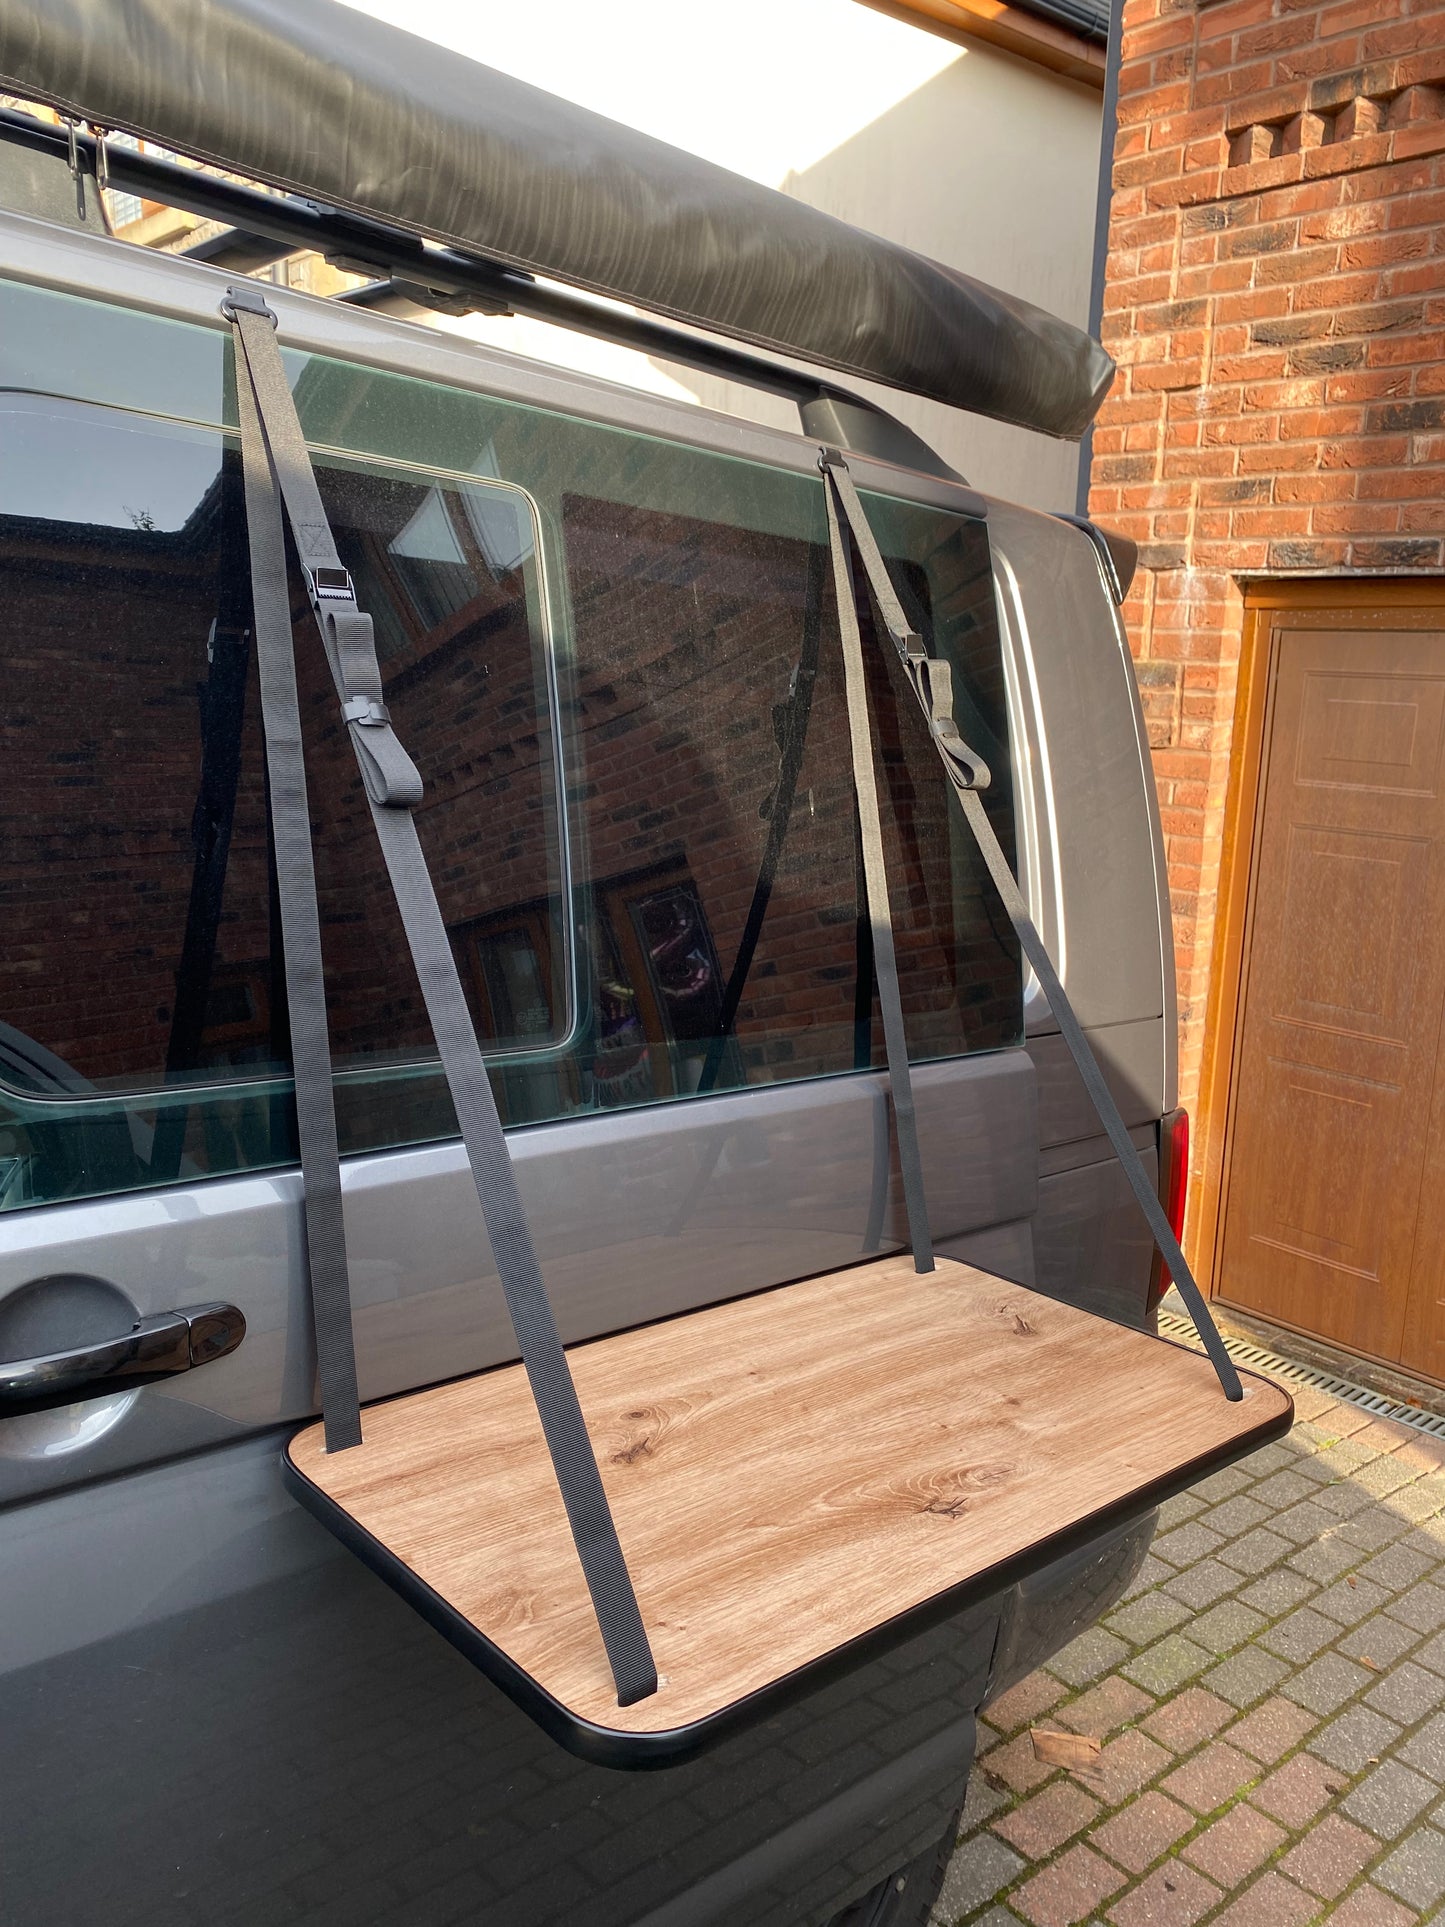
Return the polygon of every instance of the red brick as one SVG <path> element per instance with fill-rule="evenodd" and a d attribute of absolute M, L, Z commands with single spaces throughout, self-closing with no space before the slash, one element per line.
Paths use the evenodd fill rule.
<path fill-rule="evenodd" d="M 1222 1898 L 1220 1890 L 1203 1876 L 1177 1861 L 1168 1861 L 1149 1876 L 1110 1911 L 1108 1917 L 1118 1927 L 1191 1927 Z"/>
<path fill-rule="evenodd" d="M 1101 1903 L 1126 1883 L 1123 1875 L 1084 1844 L 1071 1848 L 1010 1896 L 1010 1905 L 1035 1927 L 1069 1927 L 1092 1916 Z"/>
<path fill-rule="evenodd" d="M 1251 1888 L 1215 1917 L 1210 1927 L 1300 1927 L 1319 1911 L 1316 1900 L 1272 1870 L 1263 1875 Z"/>
<path fill-rule="evenodd" d="M 1164 1790 L 1203 1815 L 1213 1811 L 1242 1786 L 1255 1777 L 1257 1770 L 1254 1762 L 1225 1743 L 1216 1742 L 1162 1782 Z"/>
<path fill-rule="evenodd" d="M 1329 1914 L 1330 1927 L 1415 1927 L 1418 1916 L 1385 1895 L 1378 1889 L 1368 1884 L 1359 1888 Z"/>
<path fill-rule="evenodd" d="M 1334 1795 L 1348 1785 L 1345 1776 L 1308 1753 L 1298 1753 L 1254 1791 L 1251 1797 L 1255 1804 L 1294 1831 L 1315 1817 Z"/>
<path fill-rule="evenodd" d="M 1002 1816 L 994 1825 L 994 1831 L 1030 1860 L 1040 1860 L 1049 1855 L 1097 1816 L 1100 1810 L 1098 1803 L 1073 1783 L 1061 1780 L 1037 1793 Z"/>
<path fill-rule="evenodd" d="M 1335 1813 L 1325 1817 L 1280 1862 L 1281 1869 L 1298 1883 L 1327 1900 L 1334 1900 L 1379 1851 L 1379 1842 Z"/>
<path fill-rule="evenodd" d="M 1091 1842 L 1130 1873 L 1139 1874 L 1194 1826 L 1194 1817 L 1185 1809 L 1158 1792 L 1147 1791 L 1093 1833 Z"/>
<path fill-rule="evenodd" d="M 1266 1765 L 1271 1765 L 1298 1744 L 1318 1723 L 1316 1717 L 1293 1702 L 1276 1696 L 1264 1701 L 1230 1729 L 1227 1738 L 1230 1743 Z"/>
<path fill-rule="evenodd" d="M 1227 1889 L 1233 1889 L 1252 1873 L 1284 1843 L 1287 1837 L 1283 1829 L 1244 1802 L 1230 1809 L 1183 1850 L 1185 1858 Z"/>

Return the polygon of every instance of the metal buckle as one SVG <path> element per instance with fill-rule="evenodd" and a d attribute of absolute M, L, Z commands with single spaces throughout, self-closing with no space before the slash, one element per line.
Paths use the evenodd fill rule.
<path fill-rule="evenodd" d="M 364 727 L 379 727 L 388 725 L 390 721 L 389 711 L 384 703 L 362 696 L 358 696 L 350 699 L 342 705 L 342 715 L 349 725 L 354 723 Z"/>
<path fill-rule="evenodd" d="M 355 602 L 354 585 L 348 571 L 344 567 L 306 565 L 313 601 L 317 603 L 346 601 Z"/>

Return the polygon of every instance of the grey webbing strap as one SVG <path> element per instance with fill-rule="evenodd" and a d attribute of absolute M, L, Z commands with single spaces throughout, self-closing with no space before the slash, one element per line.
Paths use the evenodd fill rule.
<path fill-rule="evenodd" d="M 232 289 L 223 310 L 234 324 L 239 392 L 246 398 L 241 419 L 265 468 L 266 511 L 255 525 L 272 551 L 265 592 L 279 569 L 290 643 L 277 489 L 289 515 L 331 668 L 456 1113 L 494 1258 L 621 1704 L 632 1704 L 657 1690 L 655 1665 L 533 1245 L 511 1158 L 411 811 L 421 796 L 420 778 L 393 731 L 384 705 L 370 619 L 357 609 L 349 577 L 337 554 L 277 345 L 274 317 L 254 289 Z M 278 844 L 278 868 L 291 860 Z"/>
<path fill-rule="evenodd" d="M 916 1270 L 923 1274 L 934 1269 L 890 908 L 887 871 L 874 766 L 865 671 L 849 556 L 832 487 L 824 487 L 842 652 L 853 771 L 874 964 L 877 979 L 910 1245 Z"/>
<path fill-rule="evenodd" d="M 979 793 L 990 782 L 988 768 L 960 737 L 953 714 L 951 666 L 926 655 L 920 639 L 906 622 L 852 479 L 841 456 L 825 448 L 820 465 L 835 489 L 860 550 L 873 594 L 923 711 L 932 737 L 999 896 L 1045 994 L 1095 1110 L 1229 1399 L 1243 1399 L 1243 1386 L 1105 1080 L 987 816 Z"/>
<path fill-rule="evenodd" d="M 306 1253 L 326 1449 L 335 1452 L 362 1442 L 320 933 L 281 516 L 250 389 L 241 381 L 237 386 L 258 669 L 290 1031 L 302 1181 Z"/>

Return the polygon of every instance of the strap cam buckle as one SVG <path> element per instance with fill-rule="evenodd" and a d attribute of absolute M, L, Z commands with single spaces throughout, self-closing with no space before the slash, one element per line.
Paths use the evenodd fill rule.
<path fill-rule="evenodd" d="M 313 602 L 318 607 L 325 603 L 344 602 L 355 603 L 356 599 L 352 578 L 345 567 L 307 564 L 306 568 Z"/>
<path fill-rule="evenodd" d="M 348 724 L 355 724 L 365 727 L 388 727 L 391 719 L 388 708 L 383 702 L 364 696 L 356 696 L 342 704 L 342 715 Z"/>

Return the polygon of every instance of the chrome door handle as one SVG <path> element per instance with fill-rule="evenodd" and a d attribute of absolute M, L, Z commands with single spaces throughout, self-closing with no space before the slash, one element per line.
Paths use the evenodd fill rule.
<path fill-rule="evenodd" d="M 208 1303 L 138 1320 L 130 1332 L 116 1338 L 32 1358 L 0 1362 L 0 1417 L 89 1398 L 190 1370 L 234 1351 L 246 1334 L 245 1318 L 237 1308 L 221 1303 Z"/>

